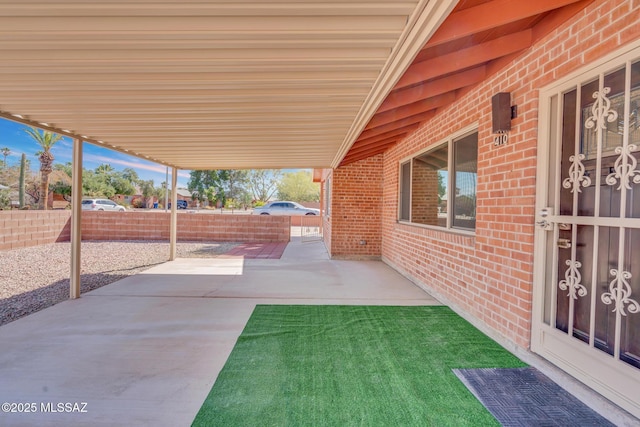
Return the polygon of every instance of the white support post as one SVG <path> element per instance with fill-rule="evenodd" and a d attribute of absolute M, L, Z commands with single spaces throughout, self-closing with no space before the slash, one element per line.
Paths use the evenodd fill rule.
<path fill-rule="evenodd" d="M 71 231 L 70 235 L 71 243 L 71 260 L 70 283 L 70 298 L 75 299 L 80 297 L 81 281 L 81 217 L 82 195 L 82 141 L 74 138 L 73 143 L 72 172 L 71 217 Z"/>
<path fill-rule="evenodd" d="M 165 212 L 168 212 L 168 206 L 169 182 L 169 168 L 167 165 L 166 170 L 165 189 L 165 195 L 164 204 Z"/>
<path fill-rule="evenodd" d="M 175 260 L 177 251 L 176 243 L 177 237 L 177 173 L 178 169 L 174 167 L 172 168 L 171 203 L 170 226 L 170 253 L 169 260 L 171 261 Z"/>

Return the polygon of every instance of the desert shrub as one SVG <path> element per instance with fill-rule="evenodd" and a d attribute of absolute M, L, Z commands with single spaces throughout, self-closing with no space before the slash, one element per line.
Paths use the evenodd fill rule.
<path fill-rule="evenodd" d="M 9 194 L 9 190 L 4 189 L 6 190 L 0 190 L 0 210 L 9 210 L 11 207 L 11 200 Z"/>

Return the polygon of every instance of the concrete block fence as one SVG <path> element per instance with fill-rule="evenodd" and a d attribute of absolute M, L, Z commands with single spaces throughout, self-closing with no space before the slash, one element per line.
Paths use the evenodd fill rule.
<path fill-rule="evenodd" d="M 177 241 L 218 242 L 226 241 L 241 242 L 289 242 L 291 221 L 288 216 L 216 215 L 178 212 Z M 170 214 L 163 212 L 100 212 L 87 211 L 82 213 L 82 240 L 169 240 L 169 230 Z M 0 251 L 70 240 L 70 211 L 0 211 Z"/>

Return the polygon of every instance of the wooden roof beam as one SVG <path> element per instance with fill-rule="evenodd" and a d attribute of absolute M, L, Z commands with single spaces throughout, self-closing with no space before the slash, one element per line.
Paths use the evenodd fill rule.
<path fill-rule="evenodd" d="M 357 162 L 357 161 L 366 159 L 373 156 L 384 153 L 389 147 L 384 147 L 377 149 L 369 151 L 371 152 L 364 153 L 354 156 L 346 156 L 341 163 L 340 166 L 345 166 L 351 163 Z"/>
<path fill-rule="evenodd" d="M 403 127 L 391 132 L 387 132 L 370 138 L 357 140 L 347 154 L 349 156 L 365 152 L 373 148 L 377 148 L 382 146 L 387 147 L 394 144 L 398 140 L 403 138 L 410 133 L 416 130 L 420 125 L 420 123 Z"/>
<path fill-rule="evenodd" d="M 369 157 L 373 153 L 378 154 L 384 151 L 401 139 L 418 128 L 420 124 L 414 124 L 416 125 L 407 126 L 392 132 L 388 132 L 375 137 L 357 141 L 347 154 L 344 160 L 351 162 L 351 159 L 355 158 L 358 160 Z"/>
<path fill-rule="evenodd" d="M 391 141 L 383 145 L 368 148 L 368 149 L 353 153 L 350 152 L 344 159 L 341 165 L 343 165 L 364 159 L 379 154 L 383 153 L 386 151 L 398 141 L 404 137 L 400 136 L 395 138 Z"/>
<path fill-rule="evenodd" d="M 435 115 L 435 110 L 431 110 L 427 112 L 428 113 L 415 115 L 377 127 L 366 130 L 361 134 L 359 138 L 363 139 L 367 139 L 378 135 L 383 134 L 389 131 L 407 126 L 418 123 L 418 124 L 427 121 Z"/>
<path fill-rule="evenodd" d="M 421 106 L 417 103 L 421 101 L 426 101 L 436 104 L 440 107 L 443 97 L 437 97 L 440 95 L 451 96 L 449 92 L 479 83 L 485 79 L 487 75 L 487 71 L 485 66 L 481 66 L 441 78 L 422 83 L 419 85 L 392 91 L 382 104 L 378 110 L 378 113 L 389 111 L 415 104 L 414 108 L 420 108 L 420 111 L 412 111 L 409 116 L 428 109 L 426 104 Z"/>
<path fill-rule="evenodd" d="M 487 76 L 486 66 L 481 66 L 439 79 L 429 81 L 416 86 L 405 88 L 391 92 L 385 101 L 380 107 L 377 114 L 374 119 L 379 115 L 384 114 L 392 110 L 396 111 L 402 107 L 410 107 L 410 114 L 405 114 L 402 118 L 411 116 L 418 113 L 442 106 L 455 100 L 454 91 L 481 82 Z M 368 128 L 381 125 L 369 123 Z"/>
<path fill-rule="evenodd" d="M 558 9 L 551 13 L 550 15 L 533 27 L 533 42 L 535 43 L 582 10 L 595 1 L 596 0 L 582 0 L 572 4 Z"/>
<path fill-rule="evenodd" d="M 426 45 L 426 48 L 449 42 L 487 30 L 556 9 L 578 2 L 580 0 L 541 0 L 529 1 L 496 0 L 452 13 L 442 24 Z"/>
<path fill-rule="evenodd" d="M 399 111 L 389 111 L 385 113 L 375 115 L 371 120 L 365 130 L 374 129 L 381 126 L 384 126 L 385 124 L 394 123 L 400 120 L 408 118 L 414 116 L 412 115 L 407 116 L 403 114 L 403 109 L 399 109 Z M 423 121 L 428 120 L 432 117 L 435 111 L 439 107 L 435 107 L 427 111 L 415 114 L 416 118 L 420 117 L 419 121 Z M 451 95 L 451 102 L 455 101 L 457 95 L 453 94 L 446 95 L 448 96 Z M 442 104 L 443 106 L 449 103 L 443 101 Z"/>
<path fill-rule="evenodd" d="M 576 3 L 558 9 L 554 11 L 546 18 L 532 28 L 533 44 L 554 30 L 560 25 L 583 9 L 595 0 L 583 0 Z M 487 67 L 487 77 L 493 75 L 513 61 L 518 56 L 517 52 L 492 61 Z M 464 97 L 471 89 L 469 87 L 457 92 L 457 97 Z"/>
<path fill-rule="evenodd" d="M 428 60 L 412 64 L 401 78 L 396 85 L 396 89 L 409 86 L 417 83 L 425 81 L 463 69 L 470 68 L 507 55 L 529 48 L 532 43 L 532 30 L 528 29 L 520 32 L 511 34 L 483 43 L 477 45 Z"/>
<path fill-rule="evenodd" d="M 413 124 L 401 127 L 396 127 L 395 129 L 367 138 L 361 138 L 356 141 L 356 144 L 361 145 L 379 141 L 385 139 L 408 133 L 414 131 L 421 125 L 418 123 Z M 356 148 L 355 143 L 352 149 Z"/>
<path fill-rule="evenodd" d="M 366 144 L 358 144 L 358 146 L 354 145 L 352 149 L 348 153 L 346 157 L 359 155 L 374 149 L 382 148 L 386 149 L 397 142 L 403 135 L 396 136 L 380 140 L 379 141 Z"/>

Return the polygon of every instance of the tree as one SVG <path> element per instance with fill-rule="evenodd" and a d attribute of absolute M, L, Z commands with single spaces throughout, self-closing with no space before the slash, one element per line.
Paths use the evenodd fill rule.
<path fill-rule="evenodd" d="M 83 169 L 83 196 L 106 198 L 111 198 L 116 194 L 115 190 L 107 178 L 103 175 L 95 173 L 93 170 Z"/>
<path fill-rule="evenodd" d="M 313 182 L 312 175 L 310 171 L 301 170 L 296 172 L 292 172 L 284 174 L 277 187 L 278 191 L 278 198 L 281 200 L 290 200 L 300 202 L 315 202 L 319 201 L 320 191 L 319 184 Z"/>
<path fill-rule="evenodd" d="M 109 183 L 114 189 L 114 194 L 123 195 L 133 195 L 136 191 L 135 184 L 124 177 L 118 173 L 114 173 L 109 178 Z"/>
<path fill-rule="evenodd" d="M 111 198 L 117 195 L 133 195 L 136 191 L 136 186 L 140 180 L 135 172 L 131 169 L 126 169 L 122 171 L 116 171 L 110 164 L 101 164 L 94 170 L 83 169 L 83 192 L 84 196 Z M 59 169 L 64 170 L 66 167 Z"/>
<path fill-rule="evenodd" d="M 52 132 L 43 130 L 41 131 L 33 127 L 24 130 L 41 146 L 42 150 L 38 152 L 39 156 L 41 177 L 40 196 L 40 207 L 45 210 L 48 208 L 49 174 L 51 174 L 54 157 L 50 150 L 56 143 L 62 139 L 62 136 Z"/>
<path fill-rule="evenodd" d="M 194 170 L 190 172 L 190 177 L 187 186 L 192 195 L 193 200 L 198 200 L 201 202 L 208 200 L 213 203 L 216 200 L 221 200 L 224 204 L 224 184 L 228 177 L 227 171 L 219 170 Z"/>
<path fill-rule="evenodd" d="M 152 197 L 154 194 L 155 189 L 154 186 L 154 181 L 152 180 L 139 180 L 138 182 L 142 195 L 144 199 L 144 202 L 145 208 L 148 204 L 148 199 Z"/>
<path fill-rule="evenodd" d="M 226 197 L 227 201 L 233 201 L 233 205 L 236 207 L 246 207 L 250 205 L 252 197 L 248 189 L 249 175 L 249 170 L 227 170 L 227 177 L 226 188 L 227 186 Z"/>
<path fill-rule="evenodd" d="M 248 183 L 249 175 L 249 170 L 226 170 L 227 182 L 227 188 L 226 197 L 232 199 L 238 200 L 242 199 L 242 195 L 247 191 L 246 187 Z"/>
<path fill-rule="evenodd" d="M 11 154 L 11 150 L 7 147 L 5 147 L 1 149 L 0 150 L 4 158 L 3 163 L 5 170 L 7 167 L 7 157 Z"/>
<path fill-rule="evenodd" d="M 130 168 L 126 168 L 122 170 L 121 175 L 123 178 L 127 180 L 133 184 L 137 183 L 140 179 L 137 173 L 134 169 Z"/>
<path fill-rule="evenodd" d="M 57 163 L 53 165 L 53 169 L 57 171 L 61 171 L 65 173 L 67 176 L 72 177 L 72 172 L 73 168 L 71 162 L 66 162 L 65 164 Z"/>
<path fill-rule="evenodd" d="M 163 198 L 164 200 L 166 193 L 165 189 L 166 187 L 162 185 L 162 184 L 166 184 L 163 182 L 159 187 L 154 187 L 153 192 L 153 197 L 155 197 L 159 203 Z M 165 203 L 166 205 L 166 201 L 165 199 Z"/>
<path fill-rule="evenodd" d="M 249 188 L 255 201 L 267 202 L 276 192 L 278 183 L 282 175 L 281 170 L 262 169 L 264 170 L 251 170 L 249 173 L 248 182 Z"/>
<path fill-rule="evenodd" d="M 95 173 L 100 175 L 109 176 L 114 172 L 114 168 L 109 164 L 102 164 L 95 168 Z"/>

